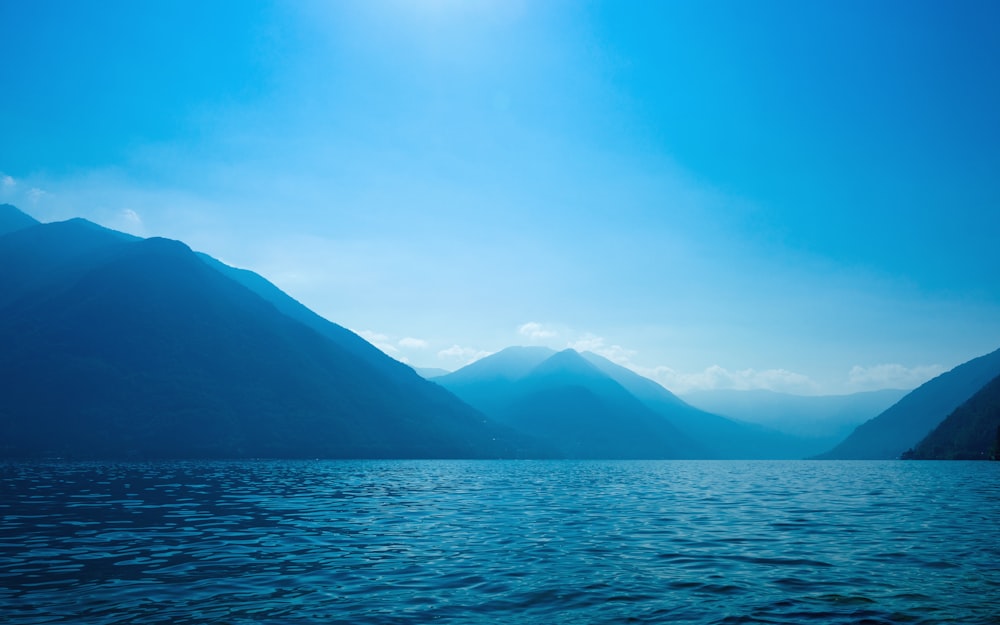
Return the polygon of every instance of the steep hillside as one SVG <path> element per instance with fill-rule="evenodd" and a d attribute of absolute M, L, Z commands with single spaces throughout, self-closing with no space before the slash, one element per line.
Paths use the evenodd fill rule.
<path fill-rule="evenodd" d="M 785 459 L 802 458 L 826 448 L 819 446 L 814 440 L 796 437 L 759 425 L 737 421 L 693 407 L 657 383 L 596 354 L 588 352 L 583 354 L 585 358 L 621 385 L 652 410 L 667 420 L 706 451 L 708 457 L 734 459 Z"/>
<path fill-rule="evenodd" d="M 923 384 L 878 416 L 856 428 L 847 439 L 830 451 L 817 457 L 823 459 L 890 459 L 897 458 L 924 438 L 950 414 L 1000 373 L 1000 349 L 991 353 L 969 361 Z"/>
<path fill-rule="evenodd" d="M 9 204 L 0 204 L 0 236 L 12 232 L 38 224 L 39 222 L 32 217 L 24 213 L 15 207 Z"/>
<path fill-rule="evenodd" d="M 990 382 L 953 412 L 912 450 L 903 457 L 914 459 L 964 460 L 1000 459 L 1000 375 Z"/>
<path fill-rule="evenodd" d="M 383 356 L 358 357 L 363 347 L 346 348 L 281 312 L 269 302 L 222 274 L 179 242 L 160 239 L 137 240 L 79 220 L 34 226 L 0 237 L 0 285 L 5 296 L 0 303 L 0 373 L 6 388 L 0 399 L 0 456 L 133 457 L 494 457 L 518 454 L 512 435 L 437 386 L 422 380 L 408 367 Z"/>

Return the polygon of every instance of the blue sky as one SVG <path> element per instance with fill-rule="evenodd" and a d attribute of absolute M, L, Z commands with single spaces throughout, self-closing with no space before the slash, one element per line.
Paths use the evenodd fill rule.
<path fill-rule="evenodd" d="M 0 197 L 45 222 L 79 216 L 140 235 L 176 237 L 233 265 L 254 269 L 324 316 L 356 331 L 406 363 L 452 369 L 514 343 L 592 349 L 653 377 L 675 391 L 725 387 L 827 393 L 910 386 L 1000 345 L 1000 4 L 990 2 L 545 2 L 440 0 L 340 2 L 69 2 L 1 0 Z"/>

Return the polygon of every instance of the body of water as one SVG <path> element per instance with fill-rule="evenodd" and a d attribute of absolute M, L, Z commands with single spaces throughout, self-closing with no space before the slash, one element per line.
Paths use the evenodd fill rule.
<path fill-rule="evenodd" d="M 637 462 L 513 461 L 259 462 L 81 463 L 0 463 L 0 622 L 8 624 L 249 623 L 1000 623 L 1000 462 Z"/>

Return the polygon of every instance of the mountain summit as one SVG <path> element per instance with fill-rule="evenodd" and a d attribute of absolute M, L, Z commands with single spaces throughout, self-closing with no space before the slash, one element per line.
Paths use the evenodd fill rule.
<path fill-rule="evenodd" d="M 313 319 L 313 327 L 280 310 L 296 308 L 286 300 L 279 306 L 226 274 L 238 271 L 197 255 L 181 242 L 164 239 L 138 239 L 81 220 L 28 226 L 0 235 L 0 374 L 6 390 L 0 398 L 0 456 L 129 457 L 493 457 L 514 455 L 513 435 L 439 387 L 424 380 L 345 329 Z M 255 274 L 239 274 L 277 302 L 282 302 L 280 291 Z"/>
<path fill-rule="evenodd" d="M 496 420 L 528 432 L 573 457 L 718 458 L 795 458 L 819 451 L 806 441 L 760 426 L 739 422 L 694 408 L 657 383 L 594 353 L 579 353 L 571 349 L 559 352 L 543 347 L 511 347 L 434 380 Z"/>
<path fill-rule="evenodd" d="M 434 380 L 499 422 L 532 436 L 555 448 L 561 456 L 571 458 L 670 458 L 698 456 L 703 453 L 696 444 L 573 349 L 556 352 L 544 348 L 513 347 L 487 357 L 453 373 Z"/>
<path fill-rule="evenodd" d="M 4 234 L 39 224 L 37 220 L 9 204 L 0 204 L 0 237 Z"/>

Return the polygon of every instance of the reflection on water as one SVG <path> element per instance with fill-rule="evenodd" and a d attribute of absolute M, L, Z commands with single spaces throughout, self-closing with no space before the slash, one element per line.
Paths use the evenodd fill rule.
<path fill-rule="evenodd" d="M 16 624 L 67 622 L 92 623 L 610 623 L 633 622 L 730 623 L 1000 623 L 1000 463 L 838 462 L 572 462 L 353 461 L 349 462 L 185 462 L 140 464 L 20 463 L 0 465 L 0 622 Z"/>

